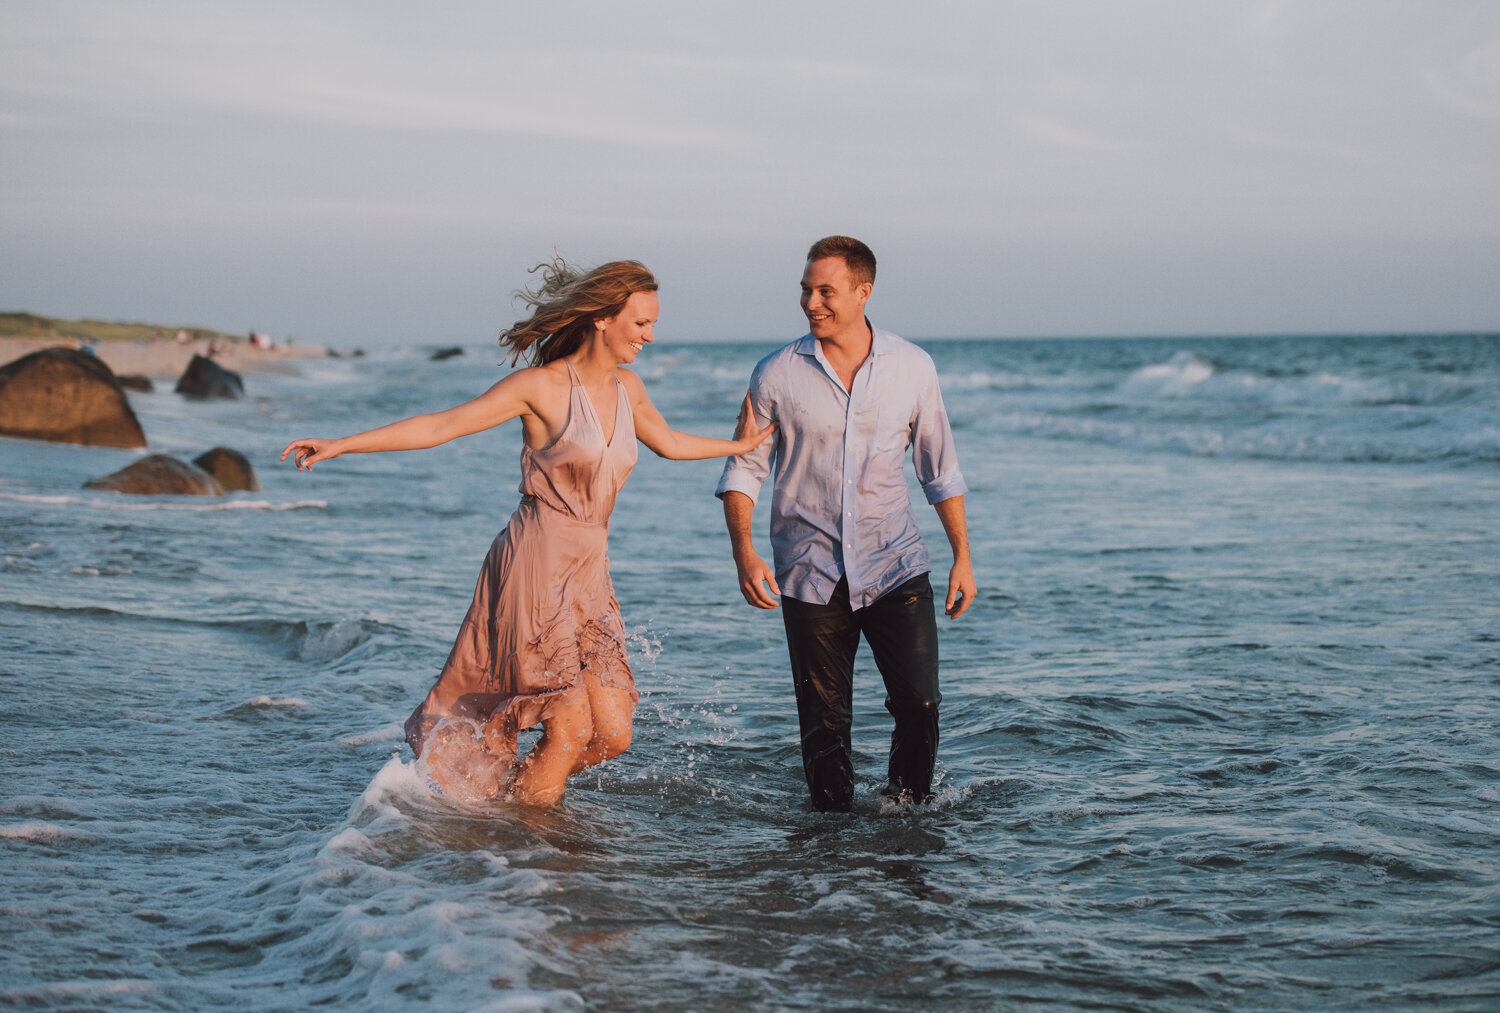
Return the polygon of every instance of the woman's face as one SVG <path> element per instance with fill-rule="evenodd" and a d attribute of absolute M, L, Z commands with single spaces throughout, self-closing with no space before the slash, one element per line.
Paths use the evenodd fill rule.
<path fill-rule="evenodd" d="M 620 364 L 631 364 L 643 346 L 652 342 L 652 328 L 659 315 L 659 301 L 656 292 L 635 292 L 630 295 L 621 311 L 616 316 L 599 321 L 603 324 L 601 336 L 606 348 Z"/>

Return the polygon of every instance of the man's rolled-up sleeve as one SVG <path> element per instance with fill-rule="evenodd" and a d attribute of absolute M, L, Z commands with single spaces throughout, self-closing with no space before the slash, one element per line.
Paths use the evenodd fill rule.
<path fill-rule="evenodd" d="M 967 486 L 958 466 L 956 449 L 935 369 L 929 366 L 912 429 L 912 456 L 916 475 L 929 505 L 967 493 Z"/>
<path fill-rule="evenodd" d="M 773 435 L 747 454 L 727 458 L 715 495 L 721 498 L 727 492 L 739 492 L 748 496 L 753 503 L 757 502 L 759 492 L 771 470 L 771 460 L 775 445 L 779 438 L 779 433 Z M 761 388 L 759 372 L 752 376 L 750 388 L 751 403 L 759 425 L 767 425 L 774 417 L 771 407 L 765 399 Z"/>

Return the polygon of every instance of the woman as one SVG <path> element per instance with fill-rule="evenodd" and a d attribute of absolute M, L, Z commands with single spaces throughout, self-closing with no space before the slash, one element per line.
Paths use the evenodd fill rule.
<path fill-rule="evenodd" d="M 535 364 L 507 376 L 471 402 L 339 439 L 298 439 L 285 449 L 301 470 L 345 454 L 428 448 L 522 418 L 522 501 L 485 558 L 473 600 L 448 659 L 427 697 L 405 723 L 406 738 L 444 792 L 467 799 L 495 797 L 509 785 L 510 798 L 548 806 L 562 797 L 568 776 L 621 753 L 629 746 L 636 695 L 625 649 L 625 632 L 607 568 L 607 525 L 615 499 L 636 461 L 636 438 L 661 457 L 684 460 L 744 454 L 769 436 L 743 404 L 735 440 L 720 440 L 671 430 L 628 365 L 649 342 L 658 313 L 657 282 L 640 262 L 617 260 L 582 274 L 559 259 L 540 266 L 544 284 L 521 295 L 535 312 L 500 335 L 501 346 Z M 542 734 L 522 763 L 515 764 L 518 731 L 541 724 Z"/>

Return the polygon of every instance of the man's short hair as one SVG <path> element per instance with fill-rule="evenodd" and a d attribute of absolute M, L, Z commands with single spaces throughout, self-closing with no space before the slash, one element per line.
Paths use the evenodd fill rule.
<path fill-rule="evenodd" d="M 835 234 L 819 240 L 810 247 L 807 257 L 809 262 L 832 257 L 836 257 L 844 261 L 855 284 L 873 283 L 876 275 L 876 258 L 868 246 L 855 238 Z"/>

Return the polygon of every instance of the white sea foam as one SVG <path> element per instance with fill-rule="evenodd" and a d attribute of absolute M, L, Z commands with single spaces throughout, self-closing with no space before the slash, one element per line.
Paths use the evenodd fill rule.
<path fill-rule="evenodd" d="M 338 740 L 339 745 L 349 747 L 356 747 L 384 742 L 400 741 L 404 739 L 404 730 L 402 724 L 398 722 L 393 722 L 380 728 L 364 733 L 343 737 Z"/>
<path fill-rule="evenodd" d="M 1179 351 L 1167 362 L 1140 368 L 1120 384 L 1120 390 L 1137 396 L 1160 397 L 1182 397 L 1214 375 L 1214 368 L 1210 363 L 1187 351 Z"/>
<path fill-rule="evenodd" d="M 18 824 L 0 825 L 0 838 L 29 841 L 36 843 L 48 843 L 63 840 L 81 839 L 89 836 L 85 831 L 55 823 L 36 821 L 31 821 Z"/>
<path fill-rule="evenodd" d="M 976 370 L 971 372 L 940 374 L 939 381 L 943 390 L 988 390 L 1015 391 L 1064 385 L 1066 381 L 1053 378 L 1042 377 L 1017 372 Z"/>
<path fill-rule="evenodd" d="M 341 852 L 347 854 L 355 854 L 368 855 L 374 853 L 374 849 L 368 837 L 359 830 L 351 826 L 346 826 L 338 832 L 323 845 L 322 852 Z"/>
<path fill-rule="evenodd" d="M 1212 363 L 1190 351 L 1179 351 L 1165 362 L 1139 368 L 1117 386 L 1117 392 L 1134 398 L 1172 400 L 1192 399 L 1249 406 L 1330 408 L 1342 406 L 1443 405 L 1474 394 L 1473 382 L 1465 377 L 1429 374 L 1415 377 L 1349 376 L 1323 371 L 1306 375 L 1272 376 L 1244 370 L 1218 370 Z"/>
<path fill-rule="evenodd" d="M 677 954 L 674 964 L 675 969 L 691 979 L 722 979 L 752 981 L 774 981 L 777 973 L 772 969 L 748 967 L 711 959 L 685 951 Z M 826 939 L 822 941 L 825 945 L 836 940 Z"/>
<path fill-rule="evenodd" d="M 401 808 L 401 803 L 431 804 L 438 796 L 419 767 L 420 761 L 406 761 L 394 752 L 372 779 L 350 809 L 349 818 L 367 827 L 374 821 L 385 821 L 400 824 L 408 822 Z"/>
<path fill-rule="evenodd" d="M 839 891 L 820 898 L 808 910 L 822 913 L 835 912 L 850 912 L 867 911 L 873 909 L 870 901 L 850 891 Z"/>
<path fill-rule="evenodd" d="M 246 701 L 240 706 L 255 708 L 299 708 L 308 706 L 308 701 L 298 697 L 273 697 L 265 695 L 261 695 Z"/>

